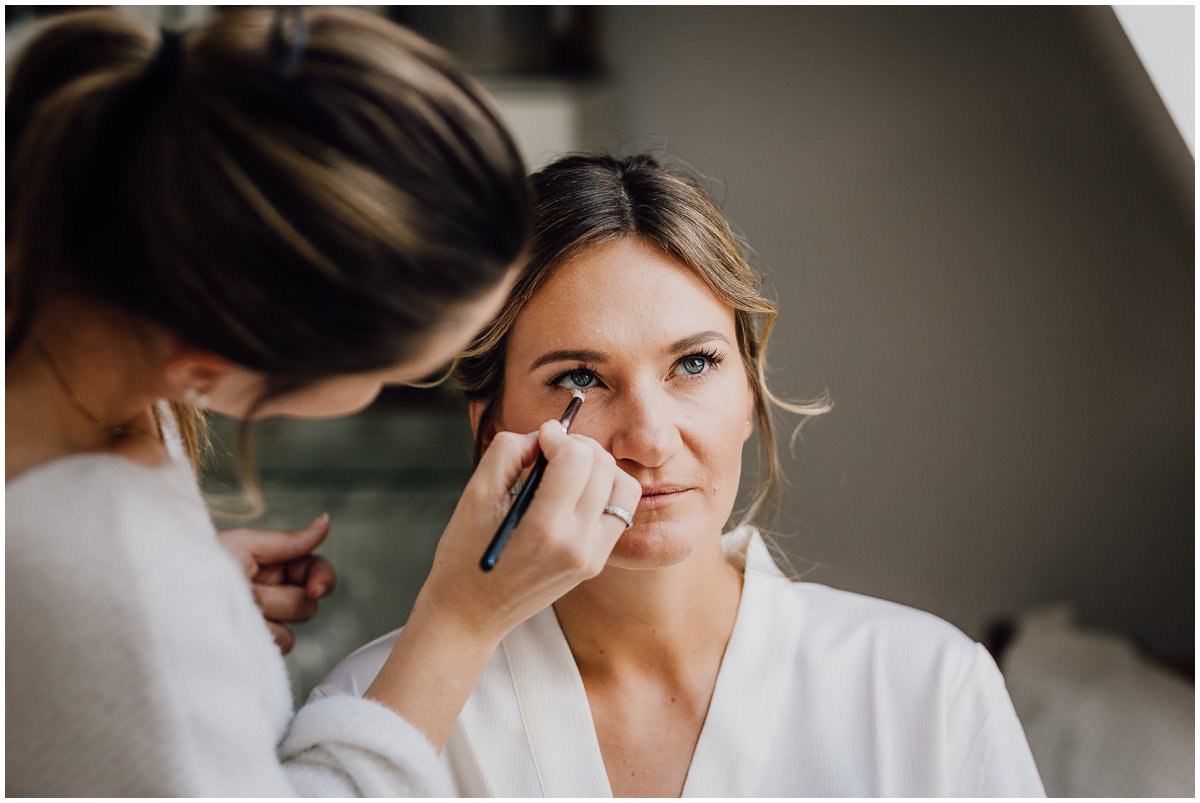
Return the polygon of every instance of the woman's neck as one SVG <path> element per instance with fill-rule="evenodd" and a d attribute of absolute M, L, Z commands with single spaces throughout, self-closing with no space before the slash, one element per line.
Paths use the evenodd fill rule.
<path fill-rule="evenodd" d="M 149 465 L 162 463 L 166 455 L 157 436 L 151 406 L 156 397 L 146 369 L 152 344 L 139 342 L 135 334 L 115 316 L 67 299 L 48 304 L 28 337 L 6 363 L 6 481 L 45 462 L 79 453 L 112 452 Z M 114 434 L 120 428 L 125 434 Z"/>
<path fill-rule="evenodd" d="M 661 569 L 640 570 L 609 566 L 597 577 L 578 586 L 554 604 L 558 618 L 584 680 L 617 680 L 630 673 L 667 679 L 691 674 L 695 667 L 719 662 L 732 631 L 740 600 L 742 575 L 725 560 L 720 538 L 714 535 L 681 563 Z"/>

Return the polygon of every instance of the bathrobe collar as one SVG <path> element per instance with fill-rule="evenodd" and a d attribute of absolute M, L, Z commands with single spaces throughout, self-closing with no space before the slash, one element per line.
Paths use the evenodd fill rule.
<path fill-rule="evenodd" d="M 552 608 L 547 608 L 513 631 L 503 642 L 498 669 L 507 668 L 507 678 L 495 677 L 496 682 L 510 681 L 522 722 L 526 745 L 512 743 L 522 735 L 491 714 L 490 706 L 467 705 L 460 722 L 470 743 L 496 747 L 472 751 L 492 796 L 608 797 L 611 793 L 582 679 Z M 745 580 L 733 631 L 720 668 L 710 706 L 683 789 L 683 795 L 728 797 L 754 796 L 776 730 L 786 684 L 793 675 L 785 654 L 794 647 L 799 632 L 800 614 L 778 598 L 790 584 L 771 557 L 757 529 L 746 525 L 722 537 L 727 559 L 744 572 Z"/>

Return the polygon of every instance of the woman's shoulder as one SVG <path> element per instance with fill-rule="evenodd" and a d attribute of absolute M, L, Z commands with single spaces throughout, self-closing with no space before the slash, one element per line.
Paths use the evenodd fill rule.
<path fill-rule="evenodd" d="M 891 648 L 903 651 L 970 652 L 976 643 L 953 624 L 931 613 L 903 604 L 802 579 L 792 579 L 757 528 L 748 526 L 728 534 L 726 544 L 727 552 L 740 553 L 748 582 L 757 580 L 780 596 L 770 604 L 781 615 L 801 618 L 805 643 L 831 646 L 835 644 L 861 648 L 870 645 L 872 649 Z"/>
<path fill-rule="evenodd" d="M 145 559 L 156 562 L 178 552 L 180 545 L 211 541 L 213 526 L 189 466 L 183 462 L 149 467 L 115 455 L 87 454 L 58 459 L 29 470 L 6 483 L 6 558 L 11 562 L 39 565 L 50 559 L 68 565 L 98 561 L 122 569 L 127 561 Z"/>
<path fill-rule="evenodd" d="M 24 525 L 52 525 L 56 520 L 73 515 L 89 521 L 119 511 L 155 510 L 182 508 L 194 511 L 203 509 L 203 502 L 189 466 L 185 463 L 175 461 L 158 466 L 149 466 L 115 454 L 88 453 L 59 458 L 31 468 L 6 482 L 6 522 L 10 527 L 14 522 Z"/>
<path fill-rule="evenodd" d="M 211 586 L 215 579 L 224 582 L 234 566 L 215 540 L 215 531 L 188 465 L 176 463 L 153 467 L 112 455 L 80 455 L 59 459 L 32 469 L 6 483 L 6 581 L 13 592 L 9 598 L 35 605 L 39 599 L 60 612 L 66 604 L 75 603 L 81 615 L 101 604 L 108 606 L 120 601 L 133 606 L 165 597 L 175 598 L 194 586 Z"/>
<path fill-rule="evenodd" d="M 919 644 L 973 647 L 974 642 L 955 625 L 936 615 L 920 609 L 896 602 L 813 582 L 794 581 L 789 584 L 789 592 L 806 612 L 809 628 L 842 634 L 861 633 L 872 638 L 883 638 L 902 644 Z"/>
<path fill-rule="evenodd" d="M 981 646 L 955 625 L 929 612 L 887 600 L 810 582 L 791 581 L 785 592 L 792 602 L 788 606 L 800 620 L 797 658 L 804 665 L 818 660 L 824 666 L 843 667 L 847 673 L 883 674 L 874 681 L 883 681 L 895 688 L 906 688 L 916 694 L 921 691 L 952 694 L 980 669 Z"/>
<path fill-rule="evenodd" d="M 115 454 L 103 453 L 79 453 L 53 459 L 32 466 L 6 481 L 6 494 L 37 494 L 61 487 L 63 483 L 93 478 L 105 478 L 114 472 L 121 473 L 127 468 L 147 468 Z"/>

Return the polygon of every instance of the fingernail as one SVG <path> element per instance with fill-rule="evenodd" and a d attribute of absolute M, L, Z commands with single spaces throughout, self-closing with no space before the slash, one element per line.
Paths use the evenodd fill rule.
<path fill-rule="evenodd" d="M 330 518 L 328 512 L 324 512 L 316 517 L 310 526 L 314 526 L 323 525 L 329 522 Z"/>

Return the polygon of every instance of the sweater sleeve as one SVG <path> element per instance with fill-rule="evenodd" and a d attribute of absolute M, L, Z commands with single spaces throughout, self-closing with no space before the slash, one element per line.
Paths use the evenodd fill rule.
<path fill-rule="evenodd" d="M 968 797 L 1045 797 L 1045 792 L 1022 727 L 1017 717 L 1000 672 L 991 656 L 982 645 L 977 644 L 963 683 L 949 705 L 947 727 L 954 756 L 950 766 L 955 774 L 952 795 Z"/>
<path fill-rule="evenodd" d="M 364 795 L 412 796 L 448 794 L 449 782 L 432 745 L 402 717 L 377 704 L 349 697 L 316 701 L 293 716 L 286 672 L 243 577 L 217 542 L 197 494 L 194 505 L 181 503 L 178 486 L 153 487 L 142 468 L 128 468 L 109 461 L 100 479 L 93 472 L 52 483 L 76 489 L 68 496 L 48 488 L 10 487 L 6 520 L 6 793 L 21 796 L 341 796 Z M 140 494 L 128 489 L 140 481 Z"/>
<path fill-rule="evenodd" d="M 306 796 L 415 796 L 449 797 L 454 795 L 453 786 L 433 747 L 423 734 L 389 709 L 371 701 L 347 695 L 334 695 L 311 701 L 299 710 L 279 751 L 289 776 L 297 789 Z"/>

